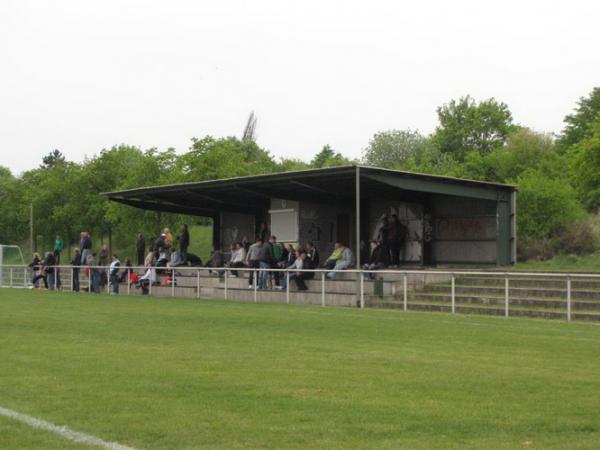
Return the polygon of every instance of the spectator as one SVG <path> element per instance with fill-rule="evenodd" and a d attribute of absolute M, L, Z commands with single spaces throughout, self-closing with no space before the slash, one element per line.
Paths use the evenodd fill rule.
<path fill-rule="evenodd" d="M 183 263 L 187 263 L 187 253 L 190 242 L 190 237 L 188 228 L 188 224 L 183 224 L 179 241 L 180 252 L 181 258 Z"/>
<path fill-rule="evenodd" d="M 88 255 L 86 263 L 89 267 L 89 292 L 100 293 L 100 279 L 101 275 L 96 265 L 96 253 L 92 253 Z"/>
<path fill-rule="evenodd" d="M 264 243 L 266 243 L 267 242 L 270 235 L 270 230 L 268 224 L 265 222 L 261 222 L 258 234 L 258 238 Z"/>
<path fill-rule="evenodd" d="M 47 252 L 45 258 L 43 262 L 44 269 L 47 279 L 47 287 L 52 290 L 58 287 L 58 281 L 56 278 L 56 268 L 54 267 L 56 264 L 56 260 L 53 252 Z"/>
<path fill-rule="evenodd" d="M 389 241 L 389 253 L 391 265 L 396 266 L 400 265 L 400 252 L 403 248 L 405 244 L 408 230 L 407 230 L 406 226 L 399 221 L 397 215 L 393 214 L 391 217 L 391 221 L 388 226 L 388 230 L 387 237 Z"/>
<path fill-rule="evenodd" d="M 60 259 L 61 253 L 64 247 L 64 242 L 61 238 L 60 235 L 56 235 L 53 249 L 55 260 L 55 262 L 58 266 L 60 263 Z"/>
<path fill-rule="evenodd" d="M 329 270 L 333 269 L 337 263 L 340 258 L 341 258 L 344 247 L 342 243 L 340 242 L 336 242 L 335 245 L 334 249 L 332 253 L 327 259 L 325 262 L 324 267 Z"/>
<path fill-rule="evenodd" d="M 255 243 L 250 246 L 247 255 L 246 259 L 248 267 L 255 269 L 259 268 L 259 256 L 263 242 L 260 238 L 257 238 Z M 251 270 L 249 280 L 249 286 L 250 288 L 253 284 L 255 273 L 256 272 Z"/>
<path fill-rule="evenodd" d="M 40 273 L 42 267 L 41 264 L 41 260 L 39 254 L 36 252 L 33 253 L 32 262 L 28 265 L 32 270 L 31 281 L 33 287 L 37 287 L 37 279 L 34 284 L 34 281 L 35 277 Z"/>
<path fill-rule="evenodd" d="M 72 261 L 71 259 L 72 273 L 72 290 L 75 292 L 79 292 L 80 288 L 79 276 L 80 274 L 80 267 L 82 264 L 80 251 L 76 248 L 75 251 Z"/>
<path fill-rule="evenodd" d="M 153 246 L 152 248 L 155 254 L 155 259 L 158 259 L 159 255 L 159 249 L 166 247 L 165 236 L 166 238 L 166 236 L 163 232 L 160 236 L 153 241 Z"/>
<path fill-rule="evenodd" d="M 169 260 L 165 248 L 161 247 L 158 250 L 158 255 L 159 255 L 156 261 L 156 267 L 166 267 Z"/>
<path fill-rule="evenodd" d="M 131 282 L 133 272 L 132 263 L 130 259 L 131 258 L 126 258 L 125 265 L 125 270 L 123 270 L 119 278 L 119 283 L 130 282 Z"/>
<path fill-rule="evenodd" d="M 112 257 L 112 261 L 109 268 L 109 275 L 110 283 L 112 286 L 112 294 L 119 294 L 119 268 L 121 265 L 120 261 L 117 255 L 113 253 Z"/>
<path fill-rule="evenodd" d="M 92 243 L 91 236 L 89 232 L 84 231 L 79 235 L 81 236 L 80 241 L 80 249 L 82 264 L 87 264 L 88 257 L 91 252 L 92 247 Z"/>
<path fill-rule="evenodd" d="M 261 269 L 259 273 L 258 284 L 258 289 L 266 289 L 268 280 L 269 273 L 267 269 L 271 268 L 274 261 L 273 260 L 272 245 L 270 241 L 267 241 L 262 244 L 258 256 L 259 268 Z"/>
<path fill-rule="evenodd" d="M 310 269 L 315 269 L 319 267 L 320 258 L 318 250 L 314 245 L 313 241 L 308 241 L 305 246 L 306 256 L 305 263 Z"/>
<path fill-rule="evenodd" d="M 174 239 L 173 241 L 173 236 L 170 231 L 169 228 L 164 228 L 163 233 L 165 246 L 168 250 L 169 249 L 173 246 Z"/>
<path fill-rule="evenodd" d="M 154 266 L 156 261 L 155 258 L 155 252 L 151 249 L 150 249 L 144 261 L 144 266 L 145 268 L 152 267 Z"/>
<path fill-rule="evenodd" d="M 246 254 L 247 254 L 248 251 L 251 244 L 250 243 L 247 236 L 243 235 L 245 236 L 242 237 L 241 244 L 244 249 Z"/>
<path fill-rule="evenodd" d="M 224 267 L 225 262 L 223 252 L 219 248 L 215 246 L 213 250 L 209 259 L 206 264 L 206 267 L 216 268 L 220 268 Z M 220 276 L 222 276 L 224 272 L 222 269 L 216 272 Z M 209 269 L 209 274 L 212 273 Z"/>
<path fill-rule="evenodd" d="M 362 266 L 364 270 L 380 270 L 386 267 L 387 261 L 386 255 L 384 249 L 379 241 L 375 240 L 370 240 L 370 252 L 369 256 L 368 261 L 369 262 Z M 375 276 L 372 272 L 368 274 L 370 279 L 374 279 Z"/>
<path fill-rule="evenodd" d="M 244 248 L 241 243 L 237 242 L 232 244 L 231 249 L 231 256 L 229 264 L 229 267 L 234 268 L 240 268 L 245 266 L 246 252 Z M 236 277 L 238 276 L 238 271 L 232 269 L 231 274 Z"/>
<path fill-rule="evenodd" d="M 188 253 L 187 256 L 187 261 L 190 266 L 197 267 L 202 267 L 203 263 L 200 257 L 192 253 Z"/>
<path fill-rule="evenodd" d="M 342 270 L 346 269 L 354 264 L 354 256 L 350 248 L 343 245 L 341 245 L 342 250 L 341 256 L 337 261 L 333 269 L 334 270 Z M 330 280 L 334 280 L 336 276 L 336 272 L 331 271 L 326 275 Z"/>
<path fill-rule="evenodd" d="M 302 272 L 306 259 L 307 254 L 303 251 L 298 250 L 296 253 L 296 258 L 293 267 L 296 271 L 290 275 L 290 280 L 293 280 L 296 284 L 298 291 L 305 291 L 308 289 L 306 285 L 305 280 L 313 277 L 315 273 L 311 272 Z"/>
<path fill-rule="evenodd" d="M 170 250 L 170 260 L 167 264 L 168 267 L 172 267 L 172 268 L 181 266 L 185 264 L 180 251 L 179 253 L 176 248 L 172 247 Z"/>
<path fill-rule="evenodd" d="M 156 270 L 152 267 L 148 267 L 144 275 L 140 278 L 139 282 L 138 287 L 142 289 L 142 295 L 149 295 L 149 286 L 155 283 L 157 278 L 156 277 Z"/>
<path fill-rule="evenodd" d="M 38 258 L 38 268 L 37 273 L 33 276 L 32 281 L 32 285 L 37 287 L 38 280 L 43 279 L 45 288 L 48 289 L 48 284 L 47 269 L 46 264 L 48 257 L 51 253 L 47 252 L 43 261 L 39 261 L 39 255 Z M 35 256 L 38 254 L 34 254 L 34 260 L 32 263 L 32 265 L 35 260 Z"/>
<path fill-rule="evenodd" d="M 282 244 L 278 243 L 276 236 L 271 236 L 269 240 L 271 246 L 272 260 L 271 264 L 271 268 L 277 268 L 279 263 L 285 261 L 287 258 L 287 252 Z M 279 286 L 281 273 L 277 271 L 271 272 L 273 276 L 275 287 Z"/>
<path fill-rule="evenodd" d="M 110 254 L 106 244 L 102 244 L 101 248 L 98 254 L 97 265 L 101 267 L 97 270 L 99 275 L 99 283 L 100 287 L 104 287 L 108 282 L 108 275 L 106 271 L 105 267 L 109 265 L 109 260 Z"/>
<path fill-rule="evenodd" d="M 140 266 L 144 265 L 145 260 L 144 255 L 146 244 L 145 237 L 143 231 L 139 230 L 136 242 L 137 262 L 138 266 Z"/>

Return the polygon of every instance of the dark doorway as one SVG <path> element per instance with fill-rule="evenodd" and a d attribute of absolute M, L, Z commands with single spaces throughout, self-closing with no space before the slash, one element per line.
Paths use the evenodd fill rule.
<path fill-rule="evenodd" d="M 337 214 L 336 219 L 336 241 L 344 244 L 345 245 L 350 245 L 350 218 L 349 214 Z"/>

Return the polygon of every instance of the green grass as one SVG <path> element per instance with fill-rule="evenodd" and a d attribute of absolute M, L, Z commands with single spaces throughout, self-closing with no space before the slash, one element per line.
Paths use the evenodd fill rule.
<path fill-rule="evenodd" d="M 112 441 L 140 448 L 284 448 L 531 449 L 593 449 L 600 443 L 600 327 L 541 320 L 365 310 L 133 297 L 115 297 L 19 290 L 0 290 L 0 405 Z M 47 432 L 38 432 L 0 417 L 0 441 L 5 448 L 81 448 Z"/>
<path fill-rule="evenodd" d="M 600 251 L 589 255 L 582 256 L 574 255 L 559 255 L 551 259 L 543 261 L 529 261 L 519 262 L 514 269 L 521 270 L 550 271 L 558 271 L 589 272 L 600 272 Z"/>

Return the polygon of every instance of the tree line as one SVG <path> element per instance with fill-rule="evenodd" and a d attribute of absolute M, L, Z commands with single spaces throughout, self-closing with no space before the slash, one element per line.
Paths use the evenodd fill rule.
<path fill-rule="evenodd" d="M 594 218 L 600 204 L 600 88 L 594 88 L 589 95 L 578 100 L 572 112 L 565 117 L 563 130 L 556 135 L 538 132 L 515 122 L 507 104 L 492 99 L 477 101 L 469 96 L 448 102 L 437 109 L 438 125 L 429 136 L 410 129 L 380 131 L 374 135 L 364 149 L 360 162 L 376 166 L 416 172 L 514 184 L 518 186 L 518 220 L 519 250 L 521 258 L 548 258 L 559 252 L 580 254 L 594 251 L 598 244 Z M 178 155 L 174 150 L 143 149 L 125 144 L 106 149 L 80 163 L 68 161 L 57 149 L 43 157 L 39 167 L 15 176 L 8 168 L 0 167 L 0 243 L 23 243 L 28 239 L 30 204 L 35 214 L 35 233 L 39 247 L 48 248 L 58 232 L 68 243 L 76 243 L 80 230 L 85 230 L 121 249 L 130 249 L 136 231 L 143 228 L 150 236 L 166 226 L 176 229 L 183 222 L 206 223 L 207 219 L 139 210 L 109 201 L 99 193 L 138 187 L 341 165 L 354 162 L 326 144 L 310 161 L 286 158 L 278 159 L 251 140 L 232 137 L 218 138 L 208 136 L 192 140 L 190 150 Z"/>

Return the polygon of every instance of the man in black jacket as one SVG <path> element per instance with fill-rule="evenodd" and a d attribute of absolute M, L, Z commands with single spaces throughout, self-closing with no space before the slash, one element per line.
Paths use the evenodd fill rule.
<path fill-rule="evenodd" d="M 179 243 L 180 255 L 184 264 L 187 264 L 187 251 L 190 243 L 190 239 L 189 232 L 187 224 L 183 224 L 180 238 L 179 239 Z"/>
<path fill-rule="evenodd" d="M 136 244 L 137 262 L 138 266 L 144 266 L 145 256 L 146 244 L 145 237 L 143 233 L 144 232 L 140 230 L 138 233 L 138 238 L 137 236 Z"/>
<path fill-rule="evenodd" d="M 386 253 L 383 247 L 380 242 L 376 240 L 372 240 L 370 243 L 370 249 L 371 249 L 368 262 L 367 264 L 363 265 L 363 270 L 380 270 L 386 267 L 387 263 Z M 374 279 L 375 275 L 372 272 L 368 274 L 369 278 Z"/>
<path fill-rule="evenodd" d="M 312 241 L 308 241 L 305 246 L 306 255 L 306 259 L 304 261 L 304 265 L 309 267 L 304 267 L 306 268 L 313 269 L 317 269 L 319 266 L 320 259 L 318 250 Z"/>
<path fill-rule="evenodd" d="M 74 292 L 79 292 L 80 288 L 79 277 L 80 267 L 82 264 L 80 251 L 76 248 L 74 256 L 71 262 L 72 268 L 72 288 Z"/>

